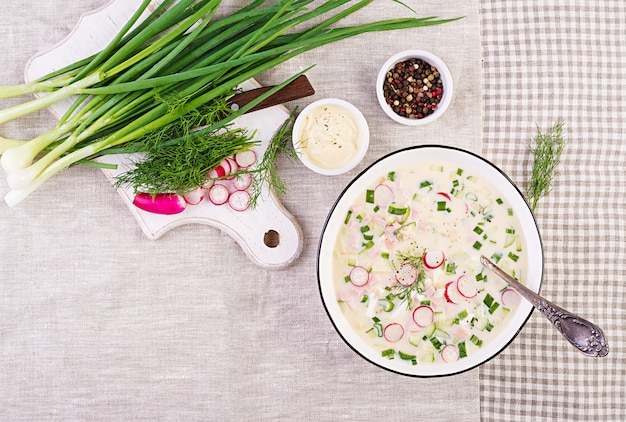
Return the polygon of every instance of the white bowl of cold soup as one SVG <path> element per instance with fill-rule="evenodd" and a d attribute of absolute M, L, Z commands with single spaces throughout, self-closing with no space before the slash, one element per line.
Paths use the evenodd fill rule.
<path fill-rule="evenodd" d="M 365 359 L 378 366 L 397 373 L 421 377 L 452 375 L 474 368 L 494 357 L 512 341 L 531 314 L 532 307 L 495 275 L 488 272 L 480 262 L 480 256 L 485 255 L 534 291 L 539 292 L 543 271 L 543 256 L 541 240 L 535 220 L 520 191 L 506 175 L 494 165 L 473 153 L 451 147 L 426 145 L 404 149 L 385 156 L 370 166 L 352 181 L 337 200 L 327 219 L 319 245 L 317 268 L 320 292 L 324 306 L 336 330 L 346 343 Z"/>
<path fill-rule="evenodd" d="M 303 109 L 294 123 L 292 137 L 295 150 L 301 162 L 310 169 L 318 173 L 331 176 L 341 174 L 351 170 L 361 162 L 367 151 L 369 144 L 369 127 L 362 113 L 352 104 L 344 100 L 333 98 L 329 98 L 313 102 Z"/>

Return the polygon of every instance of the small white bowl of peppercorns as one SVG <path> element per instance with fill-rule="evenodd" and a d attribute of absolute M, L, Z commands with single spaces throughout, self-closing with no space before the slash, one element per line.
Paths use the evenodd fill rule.
<path fill-rule="evenodd" d="M 432 53 L 422 50 L 407 50 L 391 56 L 381 68 L 377 80 L 376 90 L 379 103 L 386 114 L 396 122 L 406 125 L 420 125 L 429 123 L 438 118 L 447 108 L 450 104 L 453 92 L 453 83 L 451 73 L 443 61 Z"/>

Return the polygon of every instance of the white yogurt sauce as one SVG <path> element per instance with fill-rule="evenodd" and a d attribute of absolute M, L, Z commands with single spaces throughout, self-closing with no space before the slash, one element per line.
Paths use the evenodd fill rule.
<path fill-rule="evenodd" d="M 510 207 L 490 183 L 452 164 L 438 162 L 427 165 L 402 168 L 383 177 L 365 191 L 349 210 L 336 242 L 333 268 L 337 298 L 346 318 L 362 338 L 385 357 L 405 360 L 408 364 L 443 363 L 462 359 L 475 353 L 501 331 L 506 324 L 508 315 L 519 306 L 520 297 L 496 276 L 488 274 L 479 261 L 480 254 L 489 257 L 509 273 L 522 281 L 526 271 L 527 261 L 520 223 Z"/>
<path fill-rule="evenodd" d="M 301 151 L 313 164 L 325 169 L 336 169 L 345 166 L 357 155 L 362 142 L 362 135 L 356 120 L 350 111 L 340 105 L 328 104 L 313 109 L 307 114 L 298 134 L 298 139 Z"/>

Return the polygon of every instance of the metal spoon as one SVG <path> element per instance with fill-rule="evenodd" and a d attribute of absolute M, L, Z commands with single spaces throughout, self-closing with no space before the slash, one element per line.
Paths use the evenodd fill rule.
<path fill-rule="evenodd" d="M 481 256 L 480 259 L 482 264 L 501 278 L 519 293 L 523 297 L 527 300 L 546 317 L 569 342 L 585 355 L 595 357 L 604 357 L 609 353 L 608 344 L 603 332 L 599 327 L 592 323 L 557 306 L 531 290 L 513 278 L 485 256 Z"/>

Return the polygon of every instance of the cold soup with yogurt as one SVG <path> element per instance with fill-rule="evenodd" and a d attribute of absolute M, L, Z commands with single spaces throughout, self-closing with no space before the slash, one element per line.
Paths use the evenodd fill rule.
<path fill-rule="evenodd" d="M 357 202 L 350 207 L 337 237 L 333 265 L 336 296 L 345 317 L 364 340 L 386 358 L 403 360 L 409 365 L 453 362 L 471 356 L 501 331 L 507 322 L 507 317 L 519 306 L 520 296 L 496 276 L 487 274 L 479 259 L 484 254 L 517 279 L 523 279 L 527 261 L 520 223 L 512 208 L 489 182 L 454 164 L 442 161 L 399 168 L 382 177 L 362 192 Z"/>

